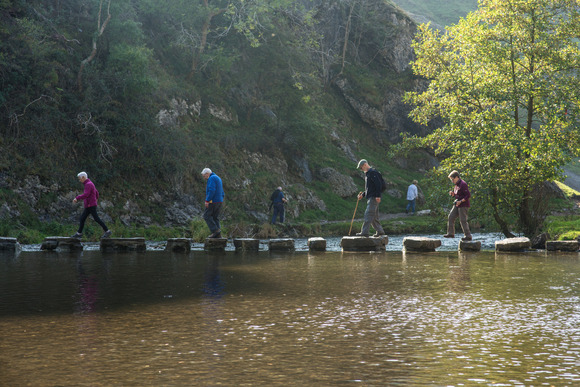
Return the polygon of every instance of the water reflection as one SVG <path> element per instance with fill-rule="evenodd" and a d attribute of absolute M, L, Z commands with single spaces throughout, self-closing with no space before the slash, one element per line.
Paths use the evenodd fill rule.
<path fill-rule="evenodd" d="M 270 385 L 331 385 L 356 382 L 368 385 L 577 385 L 580 378 L 580 307 L 580 267 L 578 255 L 548 256 L 544 254 L 514 255 L 463 252 L 343 254 L 338 252 L 274 254 L 268 252 L 211 254 L 197 251 L 188 255 L 157 252 L 142 254 L 105 254 L 85 250 L 80 256 L 22 253 L 18 259 L 0 259 L 0 362 L 3 385 L 230 385 L 247 384 Z"/>

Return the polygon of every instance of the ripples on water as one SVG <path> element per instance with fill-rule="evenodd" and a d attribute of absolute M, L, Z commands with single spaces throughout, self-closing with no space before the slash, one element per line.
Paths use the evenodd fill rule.
<path fill-rule="evenodd" d="M 509 254 L 440 252 L 420 255 L 396 252 L 365 254 L 330 252 L 318 254 L 298 253 L 213 254 L 197 251 L 184 255 L 156 252 L 104 255 L 95 250 L 77 254 L 23 253 L 16 257 L 0 257 L 0 376 L 6 385 L 296 385 L 332 385 L 350 383 L 369 385 L 578 385 L 580 381 L 579 297 L 580 265 L 577 254 Z"/>

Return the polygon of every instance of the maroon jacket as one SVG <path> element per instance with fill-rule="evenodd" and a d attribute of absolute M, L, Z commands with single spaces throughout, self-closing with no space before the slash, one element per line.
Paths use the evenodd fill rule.
<path fill-rule="evenodd" d="M 459 207 L 470 207 L 470 203 L 469 199 L 471 195 L 466 182 L 459 178 L 455 185 L 454 190 L 454 198 L 458 200 L 460 200 L 464 199 L 465 201 L 460 204 Z"/>
<path fill-rule="evenodd" d="M 88 179 L 83 182 L 84 186 L 84 193 L 76 197 L 76 200 L 83 200 L 85 208 L 97 206 L 97 201 L 99 197 L 99 194 L 94 184 Z"/>

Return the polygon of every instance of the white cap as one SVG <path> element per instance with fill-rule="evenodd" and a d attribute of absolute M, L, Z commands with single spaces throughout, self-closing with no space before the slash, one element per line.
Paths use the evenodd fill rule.
<path fill-rule="evenodd" d="M 79 178 L 84 177 L 84 178 L 88 178 L 88 177 L 87 173 L 83 171 L 83 172 L 78 173 L 77 177 Z"/>
<path fill-rule="evenodd" d="M 207 174 L 207 173 L 211 174 L 212 172 L 213 171 L 209 168 L 204 168 L 201 173 L 203 175 Z"/>

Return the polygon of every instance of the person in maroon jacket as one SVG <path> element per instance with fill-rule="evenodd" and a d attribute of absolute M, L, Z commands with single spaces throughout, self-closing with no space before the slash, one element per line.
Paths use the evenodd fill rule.
<path fill-rule="evenodd" d="M 460 223 L 464 233 L 463 241 L 471 241 L 472 237 L 467 219 L 467 216 L 470 205 L 470 201 L 469 200 L 471 195 L 466 182 L 460 178 L 459 172 L 453 170 L 448 177 L 454 184 L 454 190 L 449 191 L 449 195 L 455 198 L 453 206 L 448 216 L 447 233 L 444 237 L 447 238 L 455 238 L 455 221 L 459 216 Z"/>
<path fill-rule="evenodd" d="M 104 233 L 100 238 L 106 238 L 110 236 L 112 232 L 108 229 L 106 225 L 99 217 L 97 213 L 97 201 L 99 197 L 99 194 L 95 186 L 88 177 L 86 172 L 80 172 L 77 176 L 79 180 L 84 186 L 84 193 L 76 197 L 72 202 L 76 204 L 80 200 L 84 200 L 84 211 L 80 218 L 80 224 L 77 233 L 72 236 L 72 238 L 82 238 L 82 234 L 85 222 L 88 216 L 92 215 L 93 219 L 104 229 Z"/>

